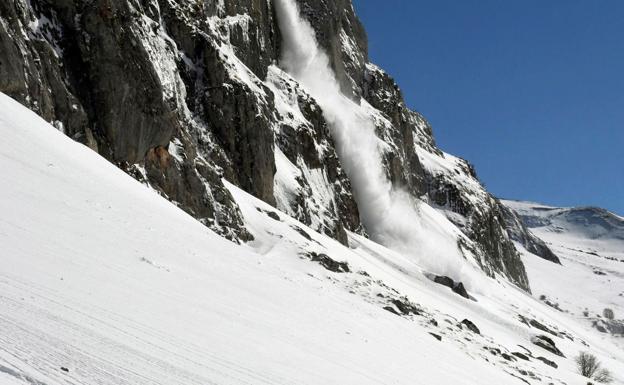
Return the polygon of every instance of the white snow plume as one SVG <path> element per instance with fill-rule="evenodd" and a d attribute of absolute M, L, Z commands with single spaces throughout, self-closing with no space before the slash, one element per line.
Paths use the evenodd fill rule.
<path fill-rule="evenodd" d="M 408 193 L 394 188 L 384 172 L 380 148 L 383 144 L 375 133 L 375 126 L 370 116 L 363 107 L 343 94 L 326 54 L 318 45 L 311 25 L 300 17 L 298 8 L 293 0 L 276 0 L 275 5 L 283 41 L 280 65 L 304 86 L 319 104 L 332 130 L 340 159 L 353 185 L 354 192 L 360 211 L 362 222 L 373 239 L 409 257 L 419 266 L 437 274 L 444 274 L 469 283 L 477 274 L 465 259 L 457 245 L 461 232 L 445 218 L 425 203 L 411 197 Z"/>

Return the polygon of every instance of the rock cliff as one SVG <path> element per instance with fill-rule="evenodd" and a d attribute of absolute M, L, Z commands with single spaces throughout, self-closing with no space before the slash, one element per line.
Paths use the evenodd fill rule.
<path fill-rule="evenodd" d="M 281 36 L 271 0 L 8 0 L 0 3 L 0 91 L 23 103 L 73 139 L 82 142 L 163 195 L 221 235 L 239 243 L 250 239 L 237 206 L 223 183 L 223 178 L 319 231 L 347 243 L 346 231 L 365 233 L 350 182 L 341 165 L 329 127 L 318 104 L 299 84 L 279 67 Z M 407 108 L 400 90 L 392 78 L 368 60 L 366 35 L 350 0 L 297 0 L 302 13 L 311 24 L 330 61 L 345 95 L 368 104 L 376 123 L 378 137 L 385 143 L 383 155 L 384 169 L 392 183 L 443 212 L 473 243 L 469 247 L 488 276 L 501 275 L 528 291 L 529 283 L 520 257 L 508 235 L 508 213 L 481 185 L 472 166 L 463 160 L 445 153 L 436 146 L 430 125 L 422 115 Z M 522 225 L 514 230 L 524 237 L 528 231 Z"/>

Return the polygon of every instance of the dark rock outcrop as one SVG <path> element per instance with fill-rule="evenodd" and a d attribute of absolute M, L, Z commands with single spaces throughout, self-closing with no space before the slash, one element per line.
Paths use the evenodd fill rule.
<path fill-rule="evenodd" d="M 531 326 L 543 331 L 544 331 L 555 336 L 559 336 L 559 333 L 558 333 L 541 323 L 534 319 L 532 319 L 528 322 Z"/>
<path fill-rule="evenodd" d="M 556 346 L 553 340 L 546 336 L 542 335 L 537 335 L 532 338 L 531 341 L 534 344 L 558 356 L 565 357 L 565 356 Z"/>
<path fill-rule="evenodd" d="M 467 329 L 476 334 L 480 334 L 480 331 L 476 325 L 471 321 L 467 319 L 465 319 L 461 321 L 460 325 L 462 325 L 466 327 Z"/>
<path fill-rule="evenodd" d="M 536 359 L 543 362 L 543 363 L 556 369 L 558 366 L 555 362 L 544 357 L 540 357 L 542 356 L 536 358 Z"/>
<path fill-rule="evenodd" d="M 513 356 L 503 352 L 501 355 L 505 360 L 510 361 L 516 361 L 517 359 Z"/>
<path fill-rule="evenodd" d="M 520 216 L 510 208 L 503 205 L 500 205 L 507 232 L 512 240 L 516 241 L 523 245 L 526 250 L 542 258 L 558 264 L 562 264 L 559 259 L 545 243 L 545 242 L 533 234 L 527 227 Z"/>
<path fill-rule="evenodd" d="M 345 262 L 340 262 L 336 261 L 327 255 L 322 253 L 311 252 L 310 255 L 311 260 L 320 264 L 325 268 L 333 272 L 340 273 L 347 273 L 351 271 L 348 264 Z"/>
<path fill-rule="evenodd" d="M 439 341 L 443 340 L 441 339 L 443 338 L 439 335 L 435 333 L 429 332 L 429 334 L 433 336 L 433 337 Z"/>
<path fill-rule="evenodd" d="M 399 310 L 401 314 L 406 315 L 411 315 L 409 314 L 418 315 L 422 314 L 422 310 L 418 306 L 411 302 L 405 297 L 400 298 L 391 300 L 391 303 Z"/>
<path fill-rule="evenodd" d="M 529 361 L 529 357 L 526 355 L 520 352 L 512 352 L 512 356 L 513 355 L 523 360 Z"/>
<path fill-rule="evenodd" d="M 540 330 L 544 332 L 546 332 L 554 336 L 560 337 L 560 333 L 552 329 L 540 322 L 532 318 L 528 318 L 524 316 L 520 315 L 519 314 L 519 318 L 521 322 L 529 326 Z"/>
<path fill-rule="evenodd" d="M 450 278 L 445 276 L 435 276 L 434 282 L 450 288 L 454 292 L 459 295 L 467 299 L 471 299 L 465 288 L 462 282 L 456 282 Z"/>
<path fill-rule="evenodd" d="M 400 316 L 399 312 L 392 306 L 384 306 L 383 309 L 396 315 Z"/>
<path fill-rule="evenodd" d="M 602 333 L 610 333 L 614 335 L 624 336 L 624 320 L 610 319 L 596 319 L 592 321 L 592 326 Z"/>
<path fill-rule="evenodd" d="M 377 135 L 389 145 L 389 149 L 384 154 L 383 160 L 387 176 L 394 186 L 407 190 L 413 195 L 418 197 L 426 192 L 425 172 L 420 162 L 415 144 L 416 140 L 415 136 L 419 134 L 417 130 L 417 125 L 420 121 L 424 121 L 419 114 L 408 109 L 404 102 L 402 94 L 398 86 L 390 76 L 376 66 L 369 63 L 365 69 L 362 97 L 369 103 L 384 114 L 383 118 L 388 120 L 384 123 L 382 119 L 378 124 Z M 431 130 L 423 132 L 430 135 Z"/>

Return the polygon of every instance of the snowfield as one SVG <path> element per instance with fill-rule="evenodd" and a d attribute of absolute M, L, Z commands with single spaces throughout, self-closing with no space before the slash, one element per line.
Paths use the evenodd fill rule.
<path fill-rule="evenodd" d="M 530 202 L 504 201 L 503 203 L 517 212 L 535 235 L 541 238 L 561 260 L 561 265 L 553 264 L 529 254 L 520 244 L 516 246 L 523 254 L 523 260 L 531 281 L 534 294 L 538 296 L 544 295 L 549 302 L 559 305 L 561 310 L 590 325 L 603 325 L 601 321 L 602 313 L 605 308 L 613 309 L 617 319 L 624 319 L 624 219 L 603 209 L 585 207 L 577 208 L 558 208 Z M 615 341 L 624 348 L 624 321 Z M 595 333 L 606 339 L 610 338 L 609 333 L 603 333 L 596 328 Z"/>
<path fill-rule="evenodd" d="M 236 245 L 214 234 L 194 219 L 81 144 L 77 144 L 18 103 L 0 93 L 0 133 L 4 139 L 0 157 L 0 384 L 138 384 L 526 384 L 585 384 L 586 380 L 576 374 L 572 357 L 584 349 L 597 355 L 622 384 L 624 377 L 624 351 L 585 322 L 547 306 L 504 281 L 482 277 L 468 300 L 427 279 L 415 261 L 351 233 L 349 249 L 228 184 L 256 240 L 246 245 Z M 549 334 L 566 358 L 551 353 L 531 343 L 532 336 Z M 548 326 L 552 335 L 521 322 L 519 315 Z M 480 335 L 457 325 L 466 318 L 480 328 Z M 539 356 L 557 363 L 556 369 L 541 362 Z M 518 359 L 514 352 L 524 353 L 529 360 Z M 537 275 L 533 287 L 541 287 Z"/>

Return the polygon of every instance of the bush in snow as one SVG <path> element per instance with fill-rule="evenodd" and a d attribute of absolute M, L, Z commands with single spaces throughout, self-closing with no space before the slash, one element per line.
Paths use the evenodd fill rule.
<path fill-rule="evenodd" d="M 614 380 L 609 370 L 603 368 L 598 371 L 594 376 L 594 380 L 601 383 L 610 383 Z"/>
<path fill-rule="evenodd" d="M 592 378 L 596 381 L 602 383 L 610 383 L 613 379 L 609 370 L 602 368 L 600 363 L 597 358 L 597 357 L 590 353 L 586 352 L 581 352 L 575 359 L 579 373 L 583 376 L 588 378 Z"/>

